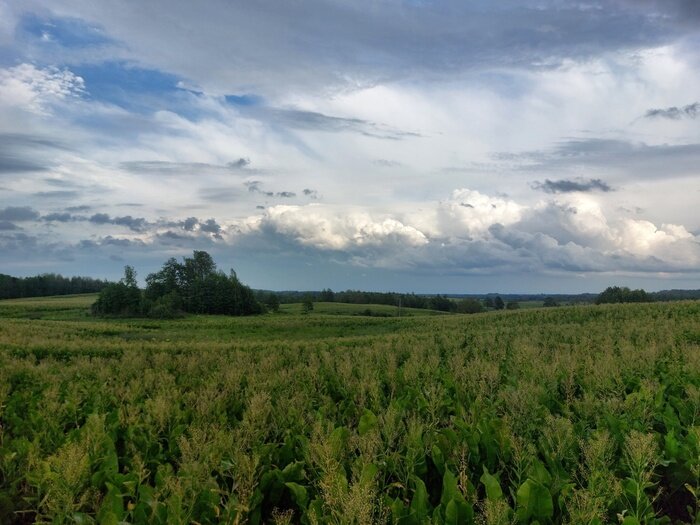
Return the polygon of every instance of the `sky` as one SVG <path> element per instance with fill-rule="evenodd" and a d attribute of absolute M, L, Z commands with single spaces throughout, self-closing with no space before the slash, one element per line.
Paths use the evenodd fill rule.
<path fill-rule="evenodd" d="M 49 272 L 119 279 L 125 264 L 134 265 L 141 280 L 167 259 L 206 249 L 224 271 L 234 268 L 242 281 L 257 289 L 354 289 L 427 293 L 593 293 L 613 284 L 651 290 L 700 287 L 700 2 L 693 0 L 486 1 L 422 0 L 189 1 L 0 0 L 0 272 L 20 276 Z"/>

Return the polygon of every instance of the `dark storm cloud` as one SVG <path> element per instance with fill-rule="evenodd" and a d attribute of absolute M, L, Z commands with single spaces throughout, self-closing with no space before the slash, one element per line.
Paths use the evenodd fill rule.
<path fill-rule="evenodd" d="M 696 102 L 679 108 L 675 106 L 661 109 L 649 109 L 644 116 L 646 118 L 662 118 L 675 120 L 679 120 L 683 118 L 687 118 L 694 119 L 700 116 L 700 102 Z"/>
<path fill-rule="evenodd" d="M 37 211 L 32 208 L 27 206 L 21 207 L 7 207 L 3 209 L 0 209 L 0 220 L 14 221 L 18 222 L 23 221 L 32 221 L 38 219 L 40 215 Z"/>
<path fill-rule="evenodd" d="M 540 190 L 549 193 L 592 192 L 593 191 L 609 192 L 613 190 L 609 185 L 600 179 L 594 179 L 582 180 L 584 179 L 568 180 L 564 179 L 560 180 L 555 180 L 545 179 L 545 182 L 535 181 L 532 185 L 532 189 Z"/>

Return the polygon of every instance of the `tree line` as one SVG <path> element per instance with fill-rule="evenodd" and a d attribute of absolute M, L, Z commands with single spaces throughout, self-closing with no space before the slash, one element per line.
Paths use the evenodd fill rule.
<path fill-rule="evenodd" d="M 249 287 L 241 283 L 233 269 L 228 275 L 218 270 L 211 256 L 206 251 L 194 251 L 192 257 L 186 257 L 179 263 L 174 257 L 165 262 L 160 271 L 149 274 L 146 278 L 146 287 L 144 291 L 138 288 L 135 269 L 126 265 L 124 278 L 120 282 L 111 284 L 103 289 L 93 307 L 93 312 L 98 315 L 145 316 L 160 318 L 169 318 L 178 316 L 184 313 L 235 315 L 249 315 L 262 313 L 264 308 Z"/>
<path fill-rule="evenodd" d="M 24 278 L 0 274 L 0 299 L 6 299 L 78 294 L 99 292 L 108 285 L 109 281 L 85 277 L 65 277 L 61 275 L 52 273 L 48 273 Z"/>

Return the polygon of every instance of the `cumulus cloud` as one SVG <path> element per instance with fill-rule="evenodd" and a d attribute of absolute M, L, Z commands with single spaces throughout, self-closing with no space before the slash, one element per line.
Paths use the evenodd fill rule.
<path fill-rule="evenodd" d="M 247 232 L 269 232 L 289 238 L 302 245 L 325 250 L 342 250 L 350 247 L 377 246 L 387 243 L 397 243 L 409 246 L 418 246 L 426 243 L 427 239 L 423 233 L 392 218 L 375 219 L 368 212 L 354 211 L 339 215 L 333 208 L 317 204 L 311 204 L 304 206 L 279 205 L 266 208 L 264 215 L 250 219 L 246 224 Z"/>
<path fill-rule="evenodd" d="M 549 193 L 589 192 L 594 191 L 609 192 L 613 190 L 609 185 L 600 179 L 590 179 L 586 180 L 582 179 L 570 180 L 565 179 L 555 180 L 545 179 L 544 182 L 535 181 L 532 185 L 532 189 L 540 190 Z"/>

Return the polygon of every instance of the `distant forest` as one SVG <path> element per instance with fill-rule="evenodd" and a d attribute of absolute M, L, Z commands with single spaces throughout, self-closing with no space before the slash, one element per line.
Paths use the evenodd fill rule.
<path fill-rule="evenodd" d="M 319 291 L 283 291 L 253 290 L 241 283 L 234 272 L 227 275 L 218 270 L 209 253 L 195 251 L 192 258 L 184 258 L 181 263 L 173 259 L 166 261 L 161 270 L 147 276 L 145 291 L 137 287 L 134 269 L 127 266 L 127 275 L 118 283 L 87 277 L 66 277 L 51 273 L 22 278 L 0 274 L 0 299 L 51 296 L 102 292 L 94 308 L 95 313 L 110 315 L 145 315 L 157 317 L 169 317 L 185 313 L 213 313 L 233 315 L 247 315 L 278 310 L 280 304 L 316 301 L 355 304 L 378 304 L 461 313 L 476 313 L 493 309 L 516 309 L 521 302 L 540 301 L 545 306 L 588 303 L 611 303 L 692 300 L 700 299 L 700 290 L 668 290 L 649 292 L 614 286 L 608 288 L 599 294 L 452 294 L 438 295 L 350 290 L 334 292 L 330 288 Z"/>
<path fill-rule="evenodd" d="M 64 277 L 57 274 L 49 273 L 30 277 L 20 278 L 0 273 L 0 299 L 5 299 L 62 295 L 93 293 L 100 291 L 110 283 L 105 280 L 96 279 L 88 277 Z"/>

